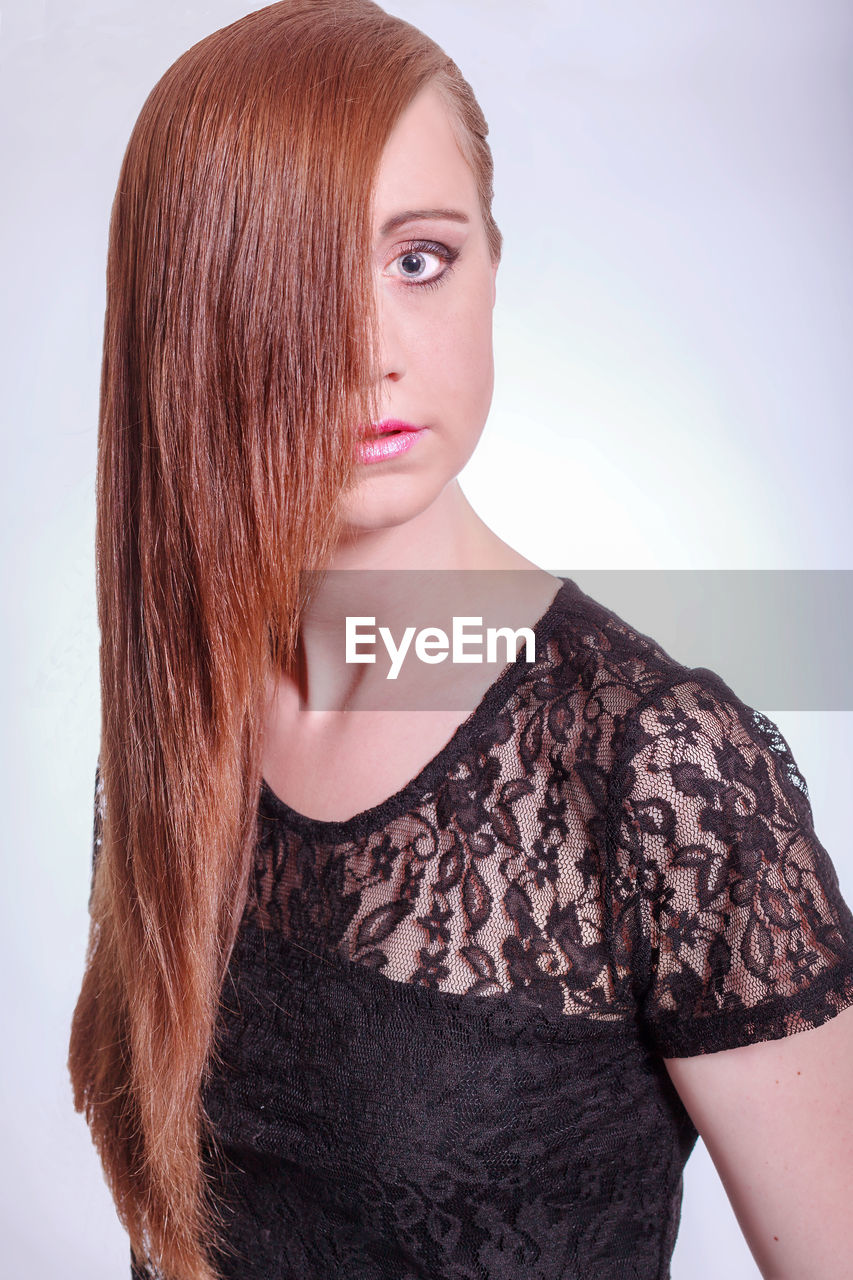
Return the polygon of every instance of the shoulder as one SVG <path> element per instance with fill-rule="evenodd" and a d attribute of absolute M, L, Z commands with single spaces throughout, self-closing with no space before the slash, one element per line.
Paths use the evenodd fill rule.
<path fill-rule="evenodd" d="M 548 678 L 555 698 L 570 699 L 583 718 L 611 728 L 614 765 L 629 755 L 649 735 L 670 731 L 680 722 L 686 731 L 703 727 L 718 738 L 732 733 L 738 741 L 745 737 L 735 729 L 735 721 L 757 726 L 762 718 L 744 704 L 718 674 L 705 667 L 689 667 L 670 654 L 660 642 L 581 590 L 569 577 L 559 595 L 546 636 Z M 764 726 L 772 733 L 775 727 L 768 720 Z"/>
<path fill-rule="evenodd" d="M 614 736 L 614 764 L 628 770 L 644 748 L 688 756 L 702 754 L 709 765 L 715 760 L 721 773 L 732 769 L 740 776 L 743 766 L 752 761 L 756 786 L 767 770 L 778 774 L 803 815 L 798 796 L 808 802 L 808 789 L 788 744 L 775 722 L 742 699 L 718 673 L 706 667 L 691 667 L 678 661 L 655 639 L 582 591 L 572 580 L 567 578 L 548 638 L 551 649 L 551 678 L 557 694 L 573 693 L 612 717 Z M 651 772 L 656 772 L 655 762 L 650 760 Z"/>
<path fill-rule="evenodd" d="M 566 590 L 554 634 L 552 680 L 572 709 L 566 738 L 573 760 L 565 775 L 578 778 L 597 801 L 597 826 L 614 902 L 617 950 L 630 968 L 644 1026 L 658 1052 L 668 1057 L 689 1056 L 781 1037 L 822 1022 L 853 1001 L 853 916 L 842 896 L 835 866 L 815 831 L 807 785 L 789 745 L 775 721 L 743 700 L 714 670 L 680 664 L 653 639 L 576 588 Z"/>
<path fill-rule="evenodd" d="M 835 864 L 816 833 L 806 782 L 782 733 L 772 719 L 743 702 L 714 672 L 696 668 L 638 704 L 626 728 L 613 775 L 612 852 L 636 905 L 641 926 L 634 950 L 644 1023 L 658 1050 L 667 1057 L 691 1056 L 783 1037 L 801 1029 L 817 1026 L 853 1001 L 853 916 L 841 893 Z"/>
<path fill-rule="evenodd" d="M 657 691 L 689 676 L 692 670 L 673 657 L 660 642 L 585 592 L 570 578 L 565 578 L 545 634 L 553 681 L 565 690 L 579 686 L 585 691 L 608 698 L 608 703 L 628 711 Z"/>

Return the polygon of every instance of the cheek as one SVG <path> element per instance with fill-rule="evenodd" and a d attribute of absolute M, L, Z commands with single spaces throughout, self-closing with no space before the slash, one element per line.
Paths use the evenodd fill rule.
<path fill-rule="evenodd" d="M 446 311 L 436 320 L 432 345 L 436 355 L 436 375 L 442 387 L 457 403 L 468 406 L 482 403 L 484 397 L 490 399 L 494 373 L 492 331 L 492 305 L 490 284 L 482 287 L 454 300 L 454 306 Z"/>

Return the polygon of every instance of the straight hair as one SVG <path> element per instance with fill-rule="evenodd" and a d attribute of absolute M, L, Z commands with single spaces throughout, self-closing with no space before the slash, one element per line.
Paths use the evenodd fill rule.
<path fill-rule="evenodd" d="M 96 548 L 102 708 L 96 839 L 86 966 L 72 1022 L 68 1062 L 76 1109 L 84 1113 L 136 1260 L 165 1280 L 216 1280 L 212 1250 L 227 1252 L 220 1213 L 210 1192 L 203 1152 L 221 1158 L 199 1094 L 215 1049 L 218 1001 L 248 892 L 260 784 L 261 730 L 270 683 L 293 663 L 307 569 L 323 569 L 340 537 L 340 497 L 355 478 L 354 424 L 376 421 L 377 323 L 371 261 L 371 195 L 384 144 L 402 111 L 428 82 L 442 92 L 477 184 L 492 258 L 498 260 L 502 238 L 491 216 L 492 164 L 482 112 L 455 64 L 430 38 L 367 0 L 286 0 L 258 10 L 198 42 L 171 65 L 145 100 L 123 158 L 110 220 L 98 440 Z"/>

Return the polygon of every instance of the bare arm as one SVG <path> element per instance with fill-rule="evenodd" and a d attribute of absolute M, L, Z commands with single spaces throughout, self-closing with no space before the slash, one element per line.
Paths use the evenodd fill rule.
<path fill-rule="evenodd" d="M 818 1027 L 778 1039 L 696 1056 L 664 1059 L 668 1072 L 709 1152 L 764 1280 L 853 1280 L 853 1009 L 851 1005 Z"/>

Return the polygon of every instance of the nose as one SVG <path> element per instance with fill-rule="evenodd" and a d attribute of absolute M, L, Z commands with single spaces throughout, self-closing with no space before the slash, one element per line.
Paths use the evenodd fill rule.
<path fill-rule="evenodd" d="M 395 383 L 405 376 L 406 364 L 403 337 L 395 316 L 393 302 L 384 295 L 384 291 L 379 290 L 378 309 L 380 340 L 379 355 L 379 374 L 382 381 L 389 380 Z"/>

